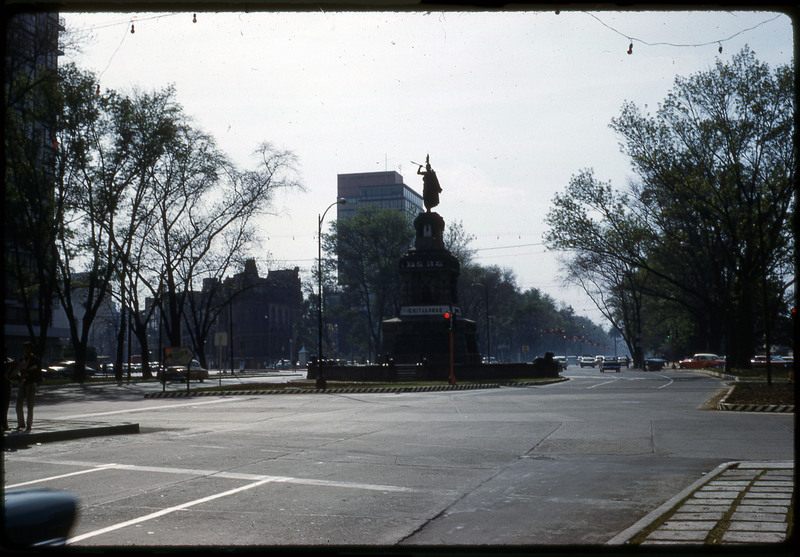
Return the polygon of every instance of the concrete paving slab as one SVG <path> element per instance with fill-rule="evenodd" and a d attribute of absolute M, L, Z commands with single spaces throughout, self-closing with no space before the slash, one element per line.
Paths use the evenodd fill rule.
<path fill-rule="evenodd" d="M 786 522 L 746 521 L 732 521 L 729 526 L 728 531 L 741 531 L 764 532 L 786 532 L 788 526 Z"/>
<path fill-rule="evenodd" d="M 787 513 L 763 513 L 741 512 L 736 510 L 731 517 L 731 520 L 738 521 L 754 521 L 777 522 L 785 521 Z"/>
<path fill-rule="evenodd" d="M 795 490 L 793 486 L 778 487 L 770 486 L 763 486 L 755 485 L 749 488 L 749 493 L 760 493 L 764 492 L 775 493 L 791 493 Z"/>
<path fill-rule="evenodd" d="M 723 536 L 721 541 L 723 544 L 728 543 L 746 543 L 750 544 L 773 543 L 778 543 L 786 540 L 785 534 L 773 532 L 750 532 L 728 531 Z"/>
<path fill-rule="evenodd" d="M 716 522 L 722 519 L 725 513 L 724 511 L 714 512 L 691 512 L 677 511 L 670 519 L 677 521 L 697 520 L 702 521 L 707 520 Z M 777 517 L 781 515 L 773 515 Z M 742 519 L 746 521 L 746 518 Z"/>
<path fill-rule="evenodd" d="M 733 491 L 737 493 L 741 491 L 744 491 L 748 484 L 745 483 L 744 485 L 709 485 L 700 488 L 700 489 L 697 493 L 699 498 L 703 493 L 713 492 L 715 493 L 720 492 L 725 493 Z"/>
<path fill-rule="evenodd" d="M 701 530 L 708 532 L 715 527 L 718 521 L 714 520 L 691 520 L 687 521 L 669 520 L 659 527 L 659 529 L 672 530 L 684 530 L 688 531 Z"/>
<path fill-rule="evenodd" d="M 726 505 L 729 507 L 734 501 L 737 497 L 730 497 L 726 498 L 698 498 L 687 501 L 687 504 L 692 504 L 688 502 L 690 501 L 695 504 L 706 505 Z"/>
<path fill-rule="evenodd" d="M 784 497 L 776 498 L 752 497 L 748 498 L 746 495 L 742 500 L 742 504 L 750 505 L 763 506 L 768 506 L 772 505 L 781 506 L 787 506 L 791 504 L 791 499 Z"/>
<path fill-rule="evenodd" d="M 648 541 L 657 541 L 690 542 L 694 542 L 703 543 L 708 535 L 708 531 L 696 530 L 697 531 L 675 530 L 665 530 L 657 529 L 648 536 Z"/>
<path fill-rule="evenodd" d="M 788 513 L 789 505 L 776 505 L 772 506 L 754 505 L 737 505 L 737 511 L 755 513 Z"/>
<path fill-rule="evenodd" d="M 764 469 L 768 470 L 779 469 L 790 470 L 794 468 L 794 462 L 785 462 L 781 461 L 777 462 L 771 461 L 750 461 L 748 462 L 740 462 L 738 465 L 738 470 L 759 469 Z"/>
<path fill-rule="evenodd" d="M 680 507 L 680 510 L 694 513 L 698 513 L 709 512 L 709 513 L 718 512 L 725 513 L 730 507 L 730 505 L 716 505 L 694 504 L 690 504 L 688 502 Z"/>

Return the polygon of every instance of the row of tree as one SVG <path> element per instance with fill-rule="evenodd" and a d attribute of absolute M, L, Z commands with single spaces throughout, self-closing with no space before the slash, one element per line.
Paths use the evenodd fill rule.
<path fill-rule="evenodd" d="M 217 278 L 207 284 L 223 284 L 221 279 L 233 269 L 240 267 L 255 236 L 254 219 L 269 210 L 275 188 L 301 187 L 295 176 L 295 157 L 264 142 L 254 152 L 256 163 L 252 169 L 242 170 L 228 160 L 209 135 L 200 130 L 182 110 L 171 87 L 149 93 L 135 91 L 129 94 L 100 89 L 95 75 L 68 64 L 56 72 L 29 71 L 24 64 L 6 73 L 6 103 L 5 266 L 7 295 L 23 303 L 30 336 L 44 347 L 56 299 L 66 313 L 79 376 L 85 365 L 91 327 L 102 305 L 111 297 L 119 308 L 116 370 L 120 371 L 126 324 L 129 320 L 140 345 L 147 374 L 148 328 L 157 315 L 168 345 L 182 346 L 183 330 L 188 330 L 196 347 L 203 347 L 209 324 L 234 292 L 199 297 L 190 295 L 201 279 Z M 202 304 L 202 300 L 214 300 L 214 305 Z"/>
<path fill-rule="evenodd" d="M 323 235 L 325 292 L 327 298 L 326 319 L 338 324 L 339 352 L 349 359 L 359 356 L 374 361 L 381 354 L 382 320 L 399 315 L 402 288 L 399 271 L 399 260 L 413 243 L 414 229 L 407 216 L 397 210 L 361 207 L 354 216 L 332 223 L 328 234 Z M 507 361 L 529 361 L 548 350 L 563 354 L 607 352 L 614 349 L 608 333 L 587 318 L 576 315 L 571 307 L 559 306 L 552 298 L 536 289 L 521 290 L 511 270 L 495 266 L 484 267 L 473 262 L 474 251 L 469 248 L 473 237 L 466 232 L 461 222 L 455 222 L 445 229 L 445 245 L 459 260 L 461 268 L 458 284 L 459 303 L 464 316 L 476 321 L 484 355 Z"/>
<path fill-rule="evenodd" d="M 564 193 L 556 196 L 549 216 L 548 247 L 565 253 L 566 275 L 586 291 L 613 326 L 619 329 L 639 366 L 646 346 L 666 354 L 707 351 L 727 355 L 727 366 L 747 368 L 754 351 L 792 343 L 791 309 L 794 305 L 795 247 L 796 132 L 794 115 L 795 81 L 793 69 L 787 65 L 771 70 L 746 47 L 729 62 L 718 61 L 713 68 L 688 77 L 677 77 L 672 90 L 652 116 L 629 101 L 610 125 L 619 134 L 622 152 L 630 158 L 635 177 L 622 192 L 585 170 L 574 175 Z"/>

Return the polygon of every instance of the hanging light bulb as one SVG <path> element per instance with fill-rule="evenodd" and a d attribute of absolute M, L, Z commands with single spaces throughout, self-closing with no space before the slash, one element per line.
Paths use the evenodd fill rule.
<path fill-rule="evenodd" d="M 627 52 L 628 55 L 631 55 L 633 51 L 633 44 L 632 41 L 629 45 Z"/>
<path fill-rule="evenodd" d="M 131 27 L 131 34 L 134 34 L 135 32 L 134 25 L 132 22 Z"/>
<path fill-rule="evenodd" d="M 721 44 L 722 43 L 719 43 L 719 47 L 718 50 L 720 54 L 723 52 L 723 48 Z"/>
<path fill-rule="evenodd" d="M 96 88 L 96 94 L 100 94 L 100 88 L 99 83 Z"/>
<path fill-rule="evenodd" d="M 196 14 L 197 13 L 193 14 L 193 23 L 196 23 L 197 21 Z"/>

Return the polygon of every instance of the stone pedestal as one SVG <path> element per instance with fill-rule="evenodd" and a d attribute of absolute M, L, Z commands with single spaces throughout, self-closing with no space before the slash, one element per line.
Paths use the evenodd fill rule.
<path fill-rule="evenodd" d="M 427 360 L 429 364 L 440 366 L 450 363 L 450 335 L 449 324 L 444 315 L 447 311 L 457 316 L 453 330 L 454 364 L 479 364 L 481 359 L 477 346 L 476 325 L 474 321 L 463 318 L 458 303 L 457 283 L 460 272 L 460 263 L 443 245 L 444 220 L 438 213 L 428 211 L 419 215 L 414 223 L 416 234 L 415 245 L 400 259 L 400 272 L 402 284 L 402 303 L 398 317 L 383 321 L 383 358 L 391 358 L 398 364 L 412 364 Z"/>

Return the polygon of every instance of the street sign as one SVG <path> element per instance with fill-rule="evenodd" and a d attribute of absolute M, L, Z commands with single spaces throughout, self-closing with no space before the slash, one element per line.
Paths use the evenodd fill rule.
<path fill-rule="evenodd" d="M 214 346 L 220 347 L 223 346 L 227 346 L 227 332 L 216 332 L 214 338 Z"/>

